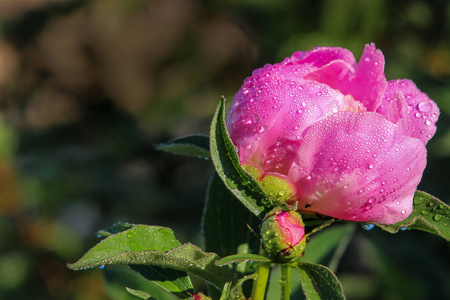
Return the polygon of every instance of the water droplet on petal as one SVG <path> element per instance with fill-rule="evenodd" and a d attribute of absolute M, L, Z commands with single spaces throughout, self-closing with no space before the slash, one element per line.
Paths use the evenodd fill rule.
<path fill-rule="evenodd" d="M 358 195 L 362 194 L 362 192 L 363 194 L 365 190 L 366 189 L 362 188 L 358 191 Z"/>
<path fill-rule="evenodd" d="M 429 101 L 424 101 L 420 103 L 419 103 L 417 107 L 420 112 L 430 112 L 432 110 L 433 106 L 431 102 Z"/>
<path fill-rule="evenodd" d="M 267 131 L 268 127 L 265 125 L 261 126 L 260 125 L 258 132 L 261 133 L 265 133 L 263 132 Z"/>
<path fill-rule="evenodd" d="M 370 197 L 367 202 L 368 203 L 370 204 L 375 202 L 376 201 L 376 197 Z"/>

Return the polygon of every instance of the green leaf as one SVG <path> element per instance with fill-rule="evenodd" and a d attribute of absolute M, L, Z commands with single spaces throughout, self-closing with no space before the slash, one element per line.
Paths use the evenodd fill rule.
<path fill-rule="evenodd" d="M 178 271 L 189 272 L 209 282 L 220 290 L 231 275 L 231 270 L 227 267 L 217 267 L 214 262 L 221 258 L 216 253 L 205 253 L 197 247 L 191 244 L 186 244 L 180 245 L 173 234 L 172 230 L 166 228 L 154 226 L 137 225 L 130 229 L 111 236 L 105 239 L 91 249 L 79 260 L 72 264 L 68 264 L 69 269 L 78 270 L 113 264 L 143 265 L 154 266 L 178 270 Z"/>
<path fill-rule="evenodd" d="M 118 222 L 109 228 L 100 230 L 97 233 L 98 237 L 100 238 L 104 238 L 132 228 L 136 225 L 125 222 Z"/>
<path fill-rule="evenodd" d="M 224 288 L 220 297 L 220 300 L 227 300 L 232 299 L 231 296 L 231 289 L 232 285 L 231 282 L 227 282 L 224 287 Z"/>
<path fill-rule="evenodd" d="M 158 150 L 170 153 L 172 154 L 183 155 L 199 158 L 208 159 L 210 158 L 209 149 L 209 137 L 205 135 L 192 135 L 184 137 L 177 138 L 165 143 L 158 144 L 154 147 Z"/>
<path fill-rule="evenodd" d="M 126 287 L 126 290 L 132 295 L 138 297 L 142 299 L 149 300 L 147 299 L 152 299 L 151 295 L 143 291 L 137 290 L 130 288 Z"/>
<path fill-rule="evenodd" d="M 112 235 L 103 240 L 82 257 L 77 263 L 68 265 L 73 269 L 79 269 L 99 266 L 99 261 L 125 253 L 143 252 L 145 251 L 154 250 L 166 252 L 182 244 L 176 239 L 172 230 L 168 228 L 156 226 L 139 225 L 135 225 L 131 228 Z"/>
<path fill-rule="evenodd" d="M 413 212 L 403 221 L 390 225 L 385 225 L 375 224 L 382 229 L 391 233 L 396 233 L 400 230 L 413 229 L 423 231 L 437 235 L 449 241 L 450 241 L 450 206 L 436 198 L 422 191 L 416 191 L 413 203 Z"/>
<path fill-rule="evenodd" d="M 113 268 L 107 268 L 102 272 L 105 276 L 107 290 L 110 295 L 114 295 L 114 299 L 132 300 L 137 299 L 129 293 L 124 287 L 130 288 L 134 290 L 142 291 L 154 297 L 150 299 L 167 300 L 175 300 L 180 299 L 156 284 L 146 279 L 136 272 L 131 270 L 127 265 L 120 265 Z"/>
<path fill-rule="evenodd" d="M 172 293 L 181 299 L 185 299 L 190 297 L 189 294 L 194 294 L 194 290 L 191 282 L 189 277 L 183 272 L 168 268 L 164 268 L 155 266 L 139 265 L 129 265 L 132 270 L 137 272 L 148 280 L 154 283 L 167 291 Z"/>
<path fill-rule="evenodd" d="M 268 262 L 272 261 L 268 258 L 260 255 L 254 254 L 250 254 L 246 253 L 248 254 L 241 254 L 231 255 L 223 258 L 216 262 L 217 266 L 222 266 L 226 265 L 230 263 L 241 262 L 245 261 L 264 262 Z"/>
<path fill-rule="evenodd" d="M 98 266 L 95 262 L 126 253 L 141 253 L 149 250 L 153 250 L 165 252 L 180 245 L 180 243 L 175 237 L 172 230 L 163 227 L 139 225 L 133 225 L 126 223 L 117 223 L 110 228 L 99 231 L 99 235 L 104 236 L 110 235 L 88 252 L 82 259 L 84 259 L 85 268 Z M 164 289 L 176 295 L 181 299 L 188 298 L 188 293 L 192 294 L 194 290 L 189 278 L 186 273 L 171 269 L 165 269 L 155 266 L 147 266 L 131 265 L 130 268 Z"/>
<path fill-rule="evenodd" d="M 303 291 L 307 299 L 345 299 L 342 287 L 334 273 L 327 268 L 321 265 L 302 262 L 298 262 L 294 267 L 298 269 L 300 275 L 300 279 Z"/>
<path fill-rule="evenodd" d="M 225 119 L 225 100 L 223 96 L 216 110 L 211 126 L 210 139 L 210 151 L 212 160 L 219 176 L 235 197 L 241 201 L 244 206 L 261 219 L 273 207 L 269 199 L 258 183 L 253 177 L 243 170 L 240 164 L 239 158 L 233 144 L 230 139 L 226 128 Z"/>
<path fill-rule="evenodd" d="M 251 231 L 247 226 L 255 227 L 259 227 L 259 220 L 241 204 L 225 186 L 217 174 L 213 174 L 208 187 L 202 221 L 202 231 L 205 243 L 205 250 L 208 252 L 214 252 L 223 257 L 238 253 L 258 253 L 260 244 L 259 240 Z"/>

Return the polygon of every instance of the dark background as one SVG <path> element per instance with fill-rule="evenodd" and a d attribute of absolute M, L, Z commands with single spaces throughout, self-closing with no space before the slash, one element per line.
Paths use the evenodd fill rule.
<path fill-rule="evenodd" d="M 212 169 L 211 162 L 173 156 L 155 151 L 152 145 L 180 136 L 197 133 L 207 134 L 213 112 L 221 94 L 230 99 L 254 68 L 279 61 L 296 51 L 311 49 L 316 46 L 338 46 L 350 49 L 358 60 L 366 43 L 374 42 L 386 57 L 386 79 L 410 78 L 440 106 L 441 112 L 436 135 L 428 144 L 429 160 L 420 188 L 449 203 L 450 127 L 450 5 L 448 1 L 313 0 L 303 1 L 258 0 L 206 1 L 184 0 L 3 0 L 0 4 L 0 299 L 124 299 L 118 296 L 113 297 L 104 284 L 102 272 L 98 270 L 76 272 L 66 269 L 65 263 L 74 261 L 96 243 L 95 231 L 121 221 L 172 227 L 181 242 L 191 241 L 201 245 L 200 224 L 205 188 Z M 343 283 L 348 299 L 450 299 L 450 247 L 443 239 L 420 232 L 401 232 L 394 236 L 376 229 L 368 232 L 358 229 L 337 273 Z"/>

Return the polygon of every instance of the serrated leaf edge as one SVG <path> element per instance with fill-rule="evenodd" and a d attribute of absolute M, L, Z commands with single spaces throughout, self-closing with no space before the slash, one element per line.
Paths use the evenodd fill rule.
<path fill-rule="evenodd" d="M 405 228 L 415 224 L 417 221 L 421 221 L 430 227 L 432 228 L 437 232 L 424 231 L 434 234 L 443 238 L 448 241 L 450 241 L 450 237 L 445 236 L 437 227 L 425 219 L 419 216 L 414 216 L 411 220 L 405 223 L 402 223 L 398 225 L 392 224 L 394 225 L 373 224 L 387 232 L 394 234 L 399 232 L 401 228 Z M 416 191 L 422 193 L 432 197 L 437 203 L 442 204 L 446 206 L 448 206 L 448 205 L 439 199 L 425 192 L 421 191 Z M 394 226 L 395 228 L 391 227 Z"/>
<path fill-rule="evenodd" d="M 226 187 L 230 190 L 233 195 L 240 200 L 243 205 L 259 218 L 262 219 L 267 211 L 271 209 L 271 207 L 265 207 L 258 205 L 256 207 L 249 207 L 253 205 L 242 202 L 241 197 L 244 197 L 238 190 L 237 188 L 233 188 L 227 183 L 226 176 L 223 170 L 218 170 L 220 166 L 214 157 L 213 153 L 215 152 L 214 145 L 216 139 L 215 138 L 213 132 L 215 126 L 211 126 L 210 139 L 210 152 L 211 158 L 218 174 L 224 183 Z M 220 134 L 226 143 L 227 140 L 232 144 L 231 140 L 224 124 L 225 116 L 225 112 L 224 108 L 226 99 L 222 96 L 220 101 L 216 109 L 213 119 L 212 124 L 220 124 L 219 127 L 225 127 L 225 133 L 220 129 Z M 242 182 L 253 182 L 255 186 L 259 187 L 259 191 L 258 191 L 261 195 L 265 195 L 265 193 L 257 181 L 240 166 L 240 164 L 236 164 L 235 159 L 231 159 L 231 162 L 236 170 L 238 174 L 242 178 Z M 258 199 L 263 203 L 271 203 L 267 195 L 262 199 Z M 226 146 L 227 153 L 232 157 L 239 159 L 236 152 L 230 153 Z M 247 175 L 248 178 L 243 178 L 242 173 Z M 262 207 L 262 210 L 258 209 Z"/>

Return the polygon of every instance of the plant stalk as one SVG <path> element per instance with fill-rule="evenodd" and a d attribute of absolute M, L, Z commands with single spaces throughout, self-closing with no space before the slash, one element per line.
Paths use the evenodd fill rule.
<path fill-rule="evenodd" d="M 289 300 L 290 298 L 290 278 L 291 268 L 290 266 L 286 264 L 282 264 L 281 267 L 281 276 L 280 280 L 281 292 L 280 300 Z"/>
<path fill-rule="evenodd" d="M 270 270 L 271 263 L 269 262 L 267 263 L 259 263 L 258 266 L 257 270 L 255 274 L 257 276 L 254 282 L 253 286 L 251 299 L 254 300 L 264 300 L 265 298 L 266 290 L 268 282 Z"/>

